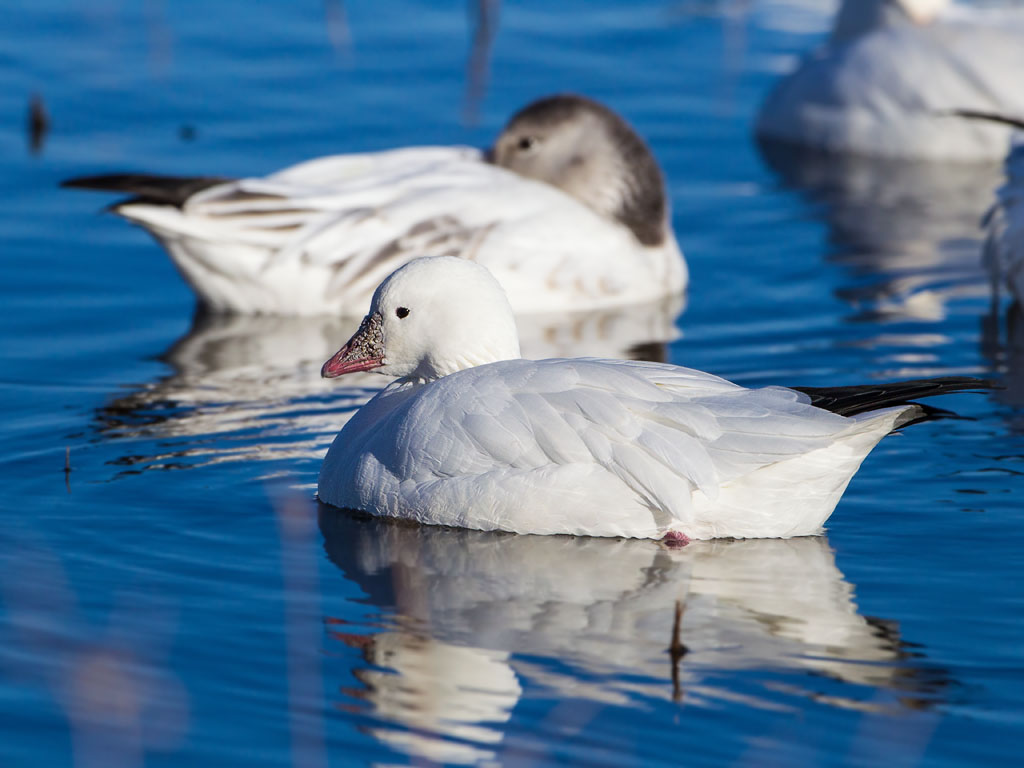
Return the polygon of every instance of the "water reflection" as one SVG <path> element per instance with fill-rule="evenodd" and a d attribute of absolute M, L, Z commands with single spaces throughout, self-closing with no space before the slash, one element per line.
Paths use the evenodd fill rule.
<path fill-rule="evenodd" d="M 189 331 L 159 358 L 173 369 L 169 375 L 118 396 L 97 411 L 97 422 L 104 435 L 123 438 L 173 440 L 171 444 L 161 443 L 156 454 L 143 445 L 140 453 L 123 456 L 119 463 L 132 467 L 171 468 L 233 460 L 260 460 L 319 456 L 351 412 L 385 383 L 384 377 L 360 374 L 339 388 L 320 378 L 319 369 L 325 359 L 359 326 L 356 318 L 323 318 L 309 319 L 249 316 L 220 316 L 198 313 Z M 213 437 L 229 438 L 224 441 L 206 440 Z"/>
<path fill-rule="evenodd" d="M 327 619 L 334 640 L 361 650 L 367 664 L 353 671 L 363 688 L 343 693 L 366 701 L 376 723 L 372 733 L 390 745 L 434 760 L 465 763 L 491 757 L 524 690 L 612 706 L 644 706 L 645 700 L 676 700 L 688 706 L 717 706 L 726 702 L 771 710 L 788 707 L 769 681 L 747 694 L 722 679 L 722 671 L 777 670 L 808 674 L 787 680 L 788 691 L 833 706 L 868 710 L 929 707 L 945 684 L 942 673 L 927 668 L 905 650 L 896 623 L 860 615 L 826 538 L 698 542 L 676 550 L 648 541 L 508 535 L 405 525 L 358 517 L 321 506 L 320 525 L 329 558 L 365 592 L 378 611 L 370 615 L 371 634 L 352 633 L 352 627 Z M 677 604 L 683 609 L 678 639 L 687 650 L 675 670 L 669 653 Z M 821 676 L 849 685 L 838 695 L 820 693 Z"/>
<path fill-rule="evenodd" d="M 986 316 L 982 319 L 981 350 L 995 372 L 1002 374 L 1000 381 L 1002 388 L 995 391 L 994 396 L 1000 401 L 1016 408 L 1024 407 L 1024 309 L 1019 302 L 1014 301 L 1004 308 L 998 300 L 994 300 Z M 1013 428 L 1021 432 L 1024 427 L 1019 414 L 1008 414 Z"/>
<path fill-rule="evenodd" d="M 837 296 L 855 309 L 854 319 L 875 322 L 897 320 L 938 321 L 946 316 L 949 301 L 966 297 L 984 297 L 989 287 L 981 262 L 979 222 L 1002 175 L 998 164 L 940 164 L 817 154 L 765 141 L 759 145 L 765 162 L 790 186 L 801 189 L 810 201 L 822 206 L 829 233 L 829 258 L 847 269 L 851 280 L 837 291 Z"/>
<path fill-rule="evenodd" d="M 157 453 L 147 446 L 117 462 L 131 468 L 175 468 L 222 461 L 319 458 L 349 416 L 389 380 L 375 373 L 354 374 L 339 382 L 320 379 L 320 366 L 357 328 L 360 318 L 294 318 L 198 314 L 190 330 L 160 357 L 173 369 L 169 375 L 116 397 L 97 411 L 97 424 L 104 435 L 134 440 L 175 440 L 171 445 L 161 444 Z M 589 356 L 665 360 L 665 345 L 678 335 L 675 322 L 685 305 L 683 297 L 673 297 L 649 304 L 594 312 L 523 316 L 518 319 L 523 355 L 535 358 Z"/>

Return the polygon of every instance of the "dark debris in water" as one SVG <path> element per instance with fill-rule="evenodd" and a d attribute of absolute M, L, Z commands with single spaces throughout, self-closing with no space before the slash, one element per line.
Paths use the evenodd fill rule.
<path fill-rule="evenodd" d="M 37 93 L 31 96 L 29 102 L 27 127 L 29 150 L 32 155 L 39 155 L 42 151 L 51 126 L 49 115 L 41 96 Z"/>

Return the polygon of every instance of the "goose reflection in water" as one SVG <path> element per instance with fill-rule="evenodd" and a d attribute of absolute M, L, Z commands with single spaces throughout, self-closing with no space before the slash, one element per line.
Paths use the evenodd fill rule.
<path fill-rule="evenodd" d="M 118 463 L 134 468 L 173 468 L 235 460 L 320 459 L 344 422 L 390 380 L 374 373 L 351 375 L 343 386 L 320 378 L 320 366 L 358 326 L 361 318 L 288 318 L 264 316 L 218 315 L 198 313 L 189 332 L 170 347 L 160 358 L 174 370 L 170 374 L 113 399 L 97 412 L 98 427 L 105 435 L 138 441 L 160 440 L 158 452 L 145 444 L 139 453 L 124 456 Z M 538 358 L 589 356 L 665 360 L 667 344 L 679 335 L 675 322 L 685 307 L 685 297 L 677 296 L 649 304 L 591 312 L 525 315 L 517 318 L 524 356 Z"/>
<path fill-rule="evenodd" d="M 874 711 L 927 708 L 940 700 L 947 678 L 904 647 L 896 623 L 860 615 L 826 538 L 695 542 L 676 550 L 652 541 L 517 535 L 414 526 L 361 517 L 320 506 L 320 526 L 329 558 L 367 594 L 369 635 L 355 632 L 353 625 L 327 619 L 331 638 L 359 650 L 367 664 L 352 671 L 363 687 L 341 693 L 364 701 L 372 724 L 367 729 L 391 747 L 441 762 L 472 762 L 494 757 L 517 702 L 542 690 L 559 699 L 585 700 L 597 705 L 644 707 L 659 700 L 709 708 L 729 704 L 768 710 L 787 710 L 786 696 L 805 696 L 828 706 Z M 806 672 L 806 685 L 789 675 L 784 697 L 777 682 L 754 683 L 752 693 L 739 693 L 734 685 L 716 683 L 723 671 Z M 821 693 L 823 677 L 842 683 L 840 694 Z"/>
<path fill-rule="evenodd" d="M 1017 409 L 1024 407 L 1024 308 L 1019 301 L 1014 300 L 1004 307 L 998 300 L 998 292 L 994 290 L 994 298 L 988 313 L 982 321 L 981 350 L 990 363 L 994 372 L 1001 374 L 1002 388 L 994 391 L 994 398 Z M 1019 413 L 1011 413 L 1009 419 L 1011 428 L 1018 432 L 1024 432 L 1024 422 Z"/>
<path fill-rule="evenodd" d="M 829 258 L 849 270 L 850 281 L 838 289 L 836 296 L 853 307 L 856 320 L 876 322 L 901 321 L 935 322 L 946 317 L 948 302 L 958 299 L 984 297 L 988 292 L 988 278 L 980 258 L 982 235 L 978 223 L 991 202 L 991 193 L 1002 176 L 998 164 L 946 164 L 889 160 L 882 161 L 850 156 L 824 155 L 765 141 L 759 146 L 764 160 L 788 185 L 804 192 L 811 201 L 821 205 L 829 230 Z M 924 345 L 934 344 L 933 334 L 921 334 Z"/>

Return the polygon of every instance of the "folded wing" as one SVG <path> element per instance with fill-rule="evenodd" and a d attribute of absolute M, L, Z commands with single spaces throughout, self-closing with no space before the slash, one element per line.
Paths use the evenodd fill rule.
<path fill-rule="evenodd" d="M 723 484 L 758 469 L 826 446 L 851 426 L 850 420 L 811 406 L 808 397 L 787 388 L 745 389 L 706 373 L 664 365 L 586 360 L 501 363 L 464 371 L 437 382 L 435 396 L 416 401 L 402 421 L 408 426 L 395 446 L 398 477 L 418 466 L 420 481 L 485 475 L 500 486 L 503 477 L 521 484 L 524 473 L 573 467 L 605 482 L 611 477 L 653 511 L 687 522 L 692 518 L 694 490 L 714 500 Z"/>

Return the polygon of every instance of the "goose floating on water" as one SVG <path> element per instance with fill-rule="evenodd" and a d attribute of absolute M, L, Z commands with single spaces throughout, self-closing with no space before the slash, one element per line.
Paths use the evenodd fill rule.
<path fill-rule="evenodd" d="M 414 147 L 374 153 L 331 156 L 305 162 L 263 178 L 168 177 L 126 174 L 70 179 L 65 186 L 126 192 L 135 196 L 112 207 L 114 211 L 151 232 L 162 243 L 203 304 L 214 311 L 300 315 L 360 313 L 383 278 L 418 255 L 451 255 L 479 261 L 502 283 L 516 312 L 569 311 L 644 303 L 684 291 L 688 271 L 672 231 L 661 170 L 646 144 L 619 115 L 599 103 L 577 95 L 559 95 L 536 100 L 512 117 L 488 152 L 466 147 Z"/>
<path fill-rule="evenodd" d="M 959 120 L 949 114 L 954 109 L 1024 113 L 1024 88 L 1020 88 L 1020 74 L 1024 69 L 1024 13 L 1019 9 L 981 9 L 958 6 L 947 0 L 844 0 L 829 39 L 775 87 L 760 111 L 755 131 L 760 138 L 801 145 L 825 151 L 877 156 L 957 161 L 1002 160 L 1009 145 L 1010 128 L 1002 125 Z"/>
<path fill-rule="evenodd" d="M 325 377 L 372 370 L 400 377 L 351 417 L 331 445 L 319 475 L 318 495 L 326 504 L 425 523 L 522 533 L 689 539 L 787 537 L 819 533 L 864 457 L 887 433 L 936 413 L 908 399 L 986 387 L 986 381 L 961 377 L 829 389 L 745 388 L 704 372 L 665 364 L 599 359 L 521 360 L 514 316 L 498 282 L 481 266 L 463 259 L 439 257 L 415 260 L 390 275 L 375 291 L 369 311 L 355 335 L 321 369 Z"/>

